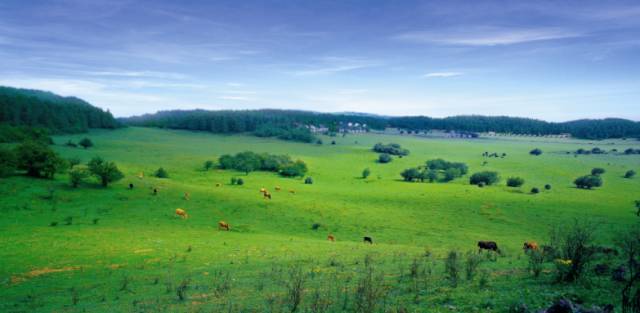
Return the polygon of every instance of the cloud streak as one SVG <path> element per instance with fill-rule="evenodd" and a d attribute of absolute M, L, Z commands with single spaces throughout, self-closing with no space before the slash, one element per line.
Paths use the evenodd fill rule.
<path fill-rule="evenodd" d="M 463 75 L 463 73 L 461 72 L 432 72 L 424 75 L 423 76 L 423 77 L 428 78 L 443 78 L 454 77 Z"/>
<path fill-rule="evenodd" d="M 513 28 L 491 27 L 474 27 L 468 29 L 413 31 L 400 34 L 393 37 L 395 39 L 406 42 L 417 43 L 425 43 L 447 45 L 476 46 L 490 46 L 509 45 L 541 41 L 555 40 L 575 38 L 586 36 L 586 34 L 576 31 L 559 28 Z"/>

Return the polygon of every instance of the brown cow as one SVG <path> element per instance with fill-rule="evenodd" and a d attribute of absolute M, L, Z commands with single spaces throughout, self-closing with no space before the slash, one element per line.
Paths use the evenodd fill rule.
<path fill-rule="evenodd" d="M 327 236 L 327 239 L 332 242 L 335 242 L 335 238 L 334 235 L 330 234 Z"/>
<path fill-rule="evenodd" d="M 262 188 L 261 187 L 260 192 L 264 194 L 265 193 L 268 191 L 264 188 Z"/>
<path fill-rule="evenodd" d="M 295 194 L 296 192 L 296 191 L 292 189 L 293 190 L 289 190 L 289 191 L 291 194 Z"/>
<path fill-rule="evenodd" d="M 228 223 L 224 221 L 219 221 L 218 224 L 220 230 L 230 231 L 230 227 Z"/>
<path fill-rule="evenodd" d="M 500 253 L 500 249 L 498 247 L 497 243 L 493 241 L 479 241 L 478 243 L 479 251 L 483 250 L 488 250 Z"/>
<path fill-rule="evenodd" d="M 189 216 L 184 209 L 178 208 L 175 210 L 175 214 L 180 217 L 184 219 L 188 218 Z"/>
<path fill-rule="evenodd" d="M 269 192 L 265 192 L 264 194 L 263 192 L 263 198 L 265 199 L 269 199 L 270 201 L 271 197 L 271 194 Z"/>
<path fill-rule="evenodd" d="M 523 250 L 525 250 L 525 252 L 531 250 L 538 250 L 539 248 L 538 244 L 534 241 L 526 241 L 523 246 Z"/>
<path fill-rule="evenodd" d="M 280 191 L 281 189 L 281 187 L 280 186 L 276 186 L 275 189 L 276 191 Z"/>

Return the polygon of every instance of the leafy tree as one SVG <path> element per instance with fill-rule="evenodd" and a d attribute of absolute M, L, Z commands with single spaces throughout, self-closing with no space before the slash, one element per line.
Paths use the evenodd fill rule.
<path fill-rule="evenodd" d="M 313 182 L 314 182 L 312 177 L 307 177 L 304 182 L 306 184 L 313 184 Z"/>
<path fill-rule="evenodd" d="M 497 183 L 499 180 L 499 176 L 497 172 L 491 171 L 483 171 L 473 174 L 470 178 L 470 184 L 474 185 L 478 185 L 481 183 L 484 185 L 491 185 Z"/>
<path fill-rule="evenodd" d="M 244 184 L 244 180 L 242 178 L 238 178 L 236 181 L 236 184 L 241 186 L 242 185 Z"/>
<path fill-rule="evenodd" d="M 410 150 L 404 149 L 400 145 L 395 143 L 386 144 L 378 143 L 373 146 L 373 151 L 380 153 L 385 153 L 393 155 L 404 156 L 408 155 Z"/>
<path fill-rule="evenodd" d="M 365 168 L 362 172 L 362 178 L 365 179 L 369 177 L 371 173 L 370 169 L 369 168 Z"/>
<path fill-rule="evenodd" d="M 543 187 L 547 190 L 551 190 L 551 188 L 552 188 L 550 184 L 547 184 Z"/>
<path fill-rule="evenodd" d="M 542 150 L 538 148 L 536 148 L 532 150 L 529 152 L 532 156 L 533 155 L 537 156 L 542 154 Z"/>
<path fill-rule="evenodd" d="M 280 172 L 281 176 L 289 177 L 304 176 L 308 170 L 306 165 L 303 161 L 299 160 L 298 160 L 293 163 L 288 164 L 283 167 Z"/>
<path fill-rule="evenodd" d="M 229 155 L 223 155 L 219 157 L 218 163 L 220 168 L 223 169 L 234 169 L 235 167 L 235 159 L 233 156 Z"/>
<path fill-rule="evenodd" d="M 427 180 L 431 183 L 435 182 L 438 178 L 438 174 L 437 171 L 433 170 L 427 170 L 425 176 L 424 174 L 426 180 Z"/>
<path fill-rule="evenodd" d="M 450 167 L 452 168 L 447 168 L 444 172 L 443 182 L 448 182 L 462 176 L 461 171 L 459 168 Z"/>
<path fill-rule="evenodd" d="M 90 160 L 87 166 L 90 172 L 99 179 L 103 187 L 107 187 L 109 183 L 117 181 L 123 178 L 124 176 L 120 170 L 119 170 L 114 162 L 110 162 L 106 161 L 99 157 L 95 157 Z"/>
<path fill-rule="evenodd" d="M 235 169 L 244 172 L 248 174 L 253 171 L 260 169 L 262 165 L 262 161 L 259 155 L 255 153 L 247 151 L 248 152 L 242 152 L 236 155 L 235 165 Z"/>
<path fill-rule="evenodd" d="M 392 161 L 392 156 L 386 153 L 383 153 L 379 155 L 378 162 L 381 163 L 388 163 Z"/>
<path fill-rule="evenodd" d="M 64 168 L 65 164 L 64 160 L 59 157 L 54 151 L 44 144 L 39 142 L 25 142 L 16 148 L 17 167 L 22 170 L 26 170 L 28 176 L 36 177 L 53 178 L 56 172 Z"/>
<path fill-rule="evenodd" d="M 422 179 L 422 172 L 417 168 L 408 168 L 410 169 L 405 169 L 401 174 L 402 178 L 403 176 L 404 181 L 411 182 Z"/>
<path fill-rule="evenodd" d="M 624 178 L 633 178 L 636 174 L 637 173 L 633 170 L 629 170 L 625 173 Z"/>
<path fill-rule="evenodd" d="M 95 145 L 93 143 L 89 138 L 86 137 L 79 142 L 79 145 L 86 149 Z"/>
<path fill-rule="evenodd" d="M 72 168 L 75 166 L 80 164 L 81 162 L 81 160 L 77 157 L 70 157 L 72 158 L 68 158 L 67 161 L 68 165 Z"/>
<path fill-rule="evenodd" d="M 87 178 L 90 174 L 88 167 L 84 166 L 73 166 L 69 171 L 69 177 L 71 185 L 73 188 L 77 188 L 82 181 Z"/>
<path fill-rule="evenodd" d="M 591 189 L 595 187 L 599 187 L 602 186 L 603 182 L 602 178 L 600 176 L 596 175 L 584 175 L 586 176 L 579 177 L 574 181 L 574 185 L 575 184 L 577 188 L 584 189 Z"/>
<path fill-rule="evenodd" d="M 0 177 L 6 177 L 14 174 L 14 173 L 17 168 L 17 161 L 15 153 L 11 150 L 0 147 Z"/>
<path fill-rule="evenodd" d="M 592 175 L 600 175 L 605 173 L 605 169 L 601 168 L 593 168 L 591 172 Z"/>
<path fill-rule="evenodd" d="M 206 171 L 207 169 L 207 171 L 213 168 L 214 166 L 214 162 L 212 160 L 208 160 L 204 162 L 204 166 L 203 166 Z"/>
<path fill-rule="evenodd" d="M 538 194 L 540 192 L 539 188 L 535 187 L 534 186 L 531 190 L 531 193 L 534 194 Z"/>
<path fill-rule="evenodd" d="M 155 177 L 160 178 L 168 178 L 169 176 L 168 172 L 162 167 L 159 167 L 154 174 Z"/>
<path fill-rule="evenodd" d="M 521 187 L 524 183 L 525 182 L 523 178 L 517 177 L 509 177 L 507 180 L 507 186 L 510 187 Z"/>

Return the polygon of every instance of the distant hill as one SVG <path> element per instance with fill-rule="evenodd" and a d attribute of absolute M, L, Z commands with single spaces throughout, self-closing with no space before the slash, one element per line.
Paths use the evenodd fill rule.
<path fill-rule="evenodd" d="M 420 116 L 393 117 L 359 113 L 322 113 L 306 111 L 282 110 L 267 109 L 267 110 L 210 111 L 202 110 L 187 110 L 165 111 L 122 119 L 123 123 L 139 126 L 207 131 L 215 133 L 231 133 L 254 132 L 263 125 L 276 125 L 280 127 L 294 127 L 304 125 L 325 126 L 331 131 L 335 131 L 347 123 L 366 124 L 368 129 L 382 129 L 392 127 L 413 131 L 424 131 L 433 129 L 475 132 L 493 132 L 532 135 L 547 135 L 567 133 L 577 138 L 590 139 L 599 139 L 633 137 L 640 138 L 640 122 L 614 118 L 594 120 L 580 120 L 557 123 L 534 119 L 502 116 L 480 116 L 476 115 L 435 118 Z"/>
<path fill-rule="evenodd" d="M 0 87 L 0 124 L 14 126 L 44 128 L 54 133 L 71 133 L 84 132 L 91 128 L 115 128 L 120 125 L 114 118 L 110 112 L 102 110 L 81 99 L 74 97 L 64 97 L 45 91 L 4 87 Z"/>

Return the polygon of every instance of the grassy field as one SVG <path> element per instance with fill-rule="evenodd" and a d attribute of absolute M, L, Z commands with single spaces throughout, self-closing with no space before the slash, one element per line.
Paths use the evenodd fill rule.
<path fill-rule="evenodd" d="M 95 155 L 116 162 L 126 177 L 104 190 L 93 179 L 73 190 L 66 175 L 58 175 L 54 181 L 17 177 L 0 180 L 0 312 L 115 312 L 269 312 L 292 311 L 291 283 L 303 280 L 301 312 L 318 312 L 326 304 L 327 312 L 352 311 L 364 303 L 357 287 L 364 283 L 379 287 L 379 309 L 391 312 L 453 312 L 506 311 L 515 303 L 524 303 L 530 308 L 540 308 L 562 296 L 592 304 L 617 303 L 621 287 L 606 277 L 594 277 L 572 284 L 554 283 L 553 264 L 547 264 L 542 276 L 534 279 L 527 271 L 527 261 L 521 247 L 529 239 L 544 244 L 551 226 L 580 218 L 597 224 L 597 244 L 611 246 L 615 234 L 637 223 L 633 201 L 640 198 L 640 178 L 623 179 L 626 169 L 640 170 L 640 157 L 613 154 L 577 156 L 565 152 L 598 146 L 606 150 L 640 146 L 636 140 L 599 142 L 528 139 L 428 139 L 404 136 L 366 134 L 324 139 L 324 145 L 304 144 L 245 136 L 221 136 L 204 133 L 137 128 L 128 128 L 111 131 L 93 131 L 87 135 L 55 137 L 55 150 L 65 157 L 79 157 L 84 163 Z M 288 154 L 307 163 L 315 184 L 305 185 L 302 179 L 283 178 L 273 173 L 202 170 L 202 164 L 223 154 L 247 151 Z M 405 168 L 417 166 L 434 157 L 468 164 L 471 172 L 495 169 L 503 179 L 499 185 L 480 188 L 468 184 L 468 175 L 448 183 L 403 183 L 399 174 Z M 444 277 L 443 259 L 449 250 L 475 251 L 477 240 L 494 240 L 503 248 L 503 256 L 483 262 L 475 278 L 461 281 L 455 289 Z M 377 142 L 397 142 L 411 151 L 410 155 L 387 164 L 376 164 L 377 154 L 370 149 Z M 575 178 L 589 173 L 593 167 L 605 167 L 604 186 L 593 190 L 577 190 L 572 183 Z M 68 139 L 78 140 L 88 135 L 96 145 L 88 150 L 63 146 Z M 522 188 L 508 188 L 503 183 L 508 176 L 521 176 L 527 181 Z M 151 174 L 161 166 L 171 175 L 168 179 L 152 178 Z M 506 158 L 482 158 L 483 151 L 506 153 Z M 226 220 L 231 226 L 231 232 L 218 231 L 216 222 Z M 533 196 L 528 190 L 550 184 L 552 189 Z M 174 215 L 176 207 L 185 209 L 191 217 L 183 220 Z M 263 187 L 272 191 L 273 200 L 264 200 L 258 190 Z M 245 179 L 244 186 L 233 186 L 228 183 L 233 176 Z M 532 156 L 527 152 L 536 147 L 545 151 L 541 156 Z M 369 167 L 372 173 L 368 179 L 359 178 L 363 169 Z M 374 245 L 363 245 L 362 236 L 372 236 Z M 329 232 L 337 237 L 334 243 L 325 240 Z M 366 281 L 368 270 L 374 271 L 373 281 Z M 154 187 L 160 191 L 156 197 L 151 194 Z M 190 193 L 190 201 L 183 198 L 184 192 Z M 314 222 L 322 226 L 313 231 Z"/>

